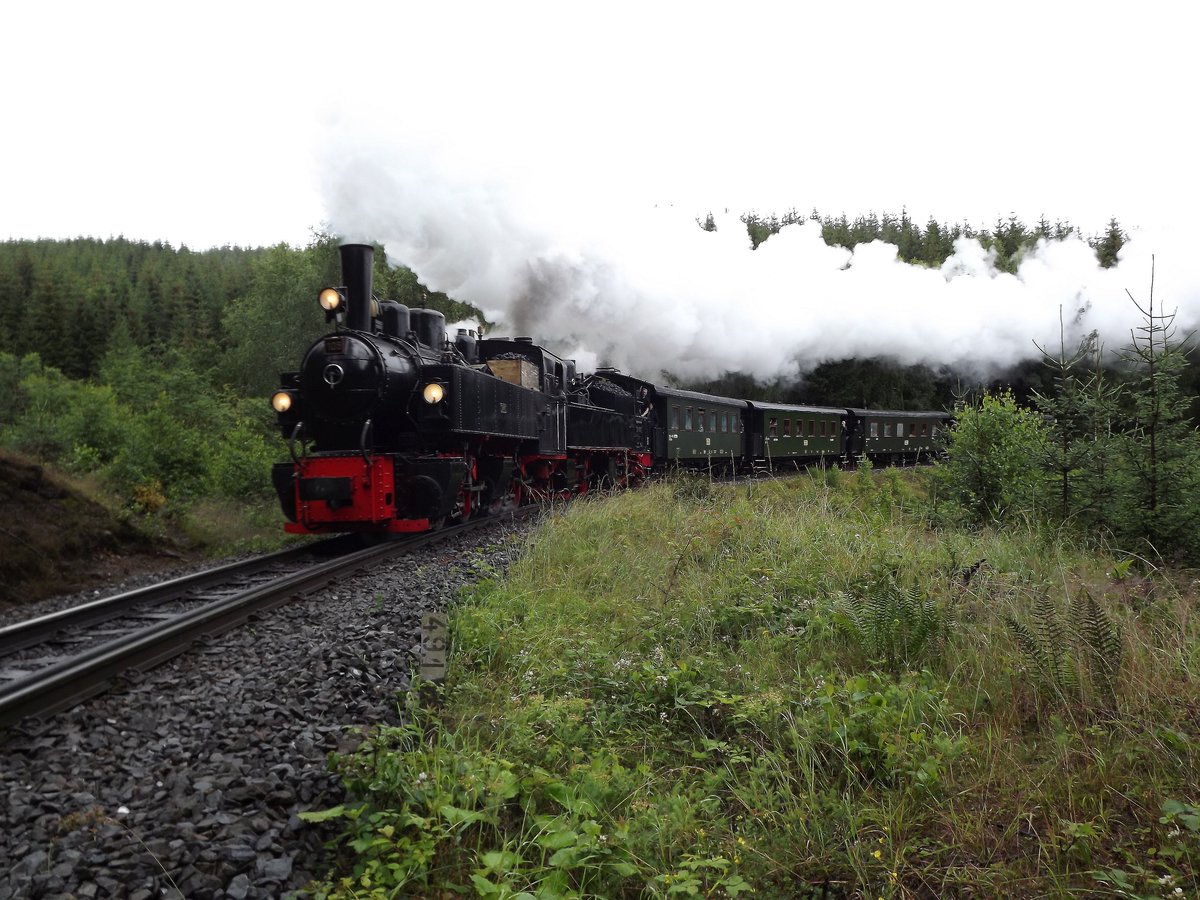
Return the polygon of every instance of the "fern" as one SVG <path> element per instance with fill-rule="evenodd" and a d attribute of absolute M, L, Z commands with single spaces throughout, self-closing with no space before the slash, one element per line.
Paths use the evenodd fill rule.
<path fill-rule="evenodd" d="M 1048 596 L 1039 597 L 1033 606 L 1034 628 L 1009 615 L 1005 617 L 1028 668 L 1033 674 L 1035 687 L 1061 704 L 1085 700 L 1085 684 L 1091 687 L 1094 697 L 1106 705 L 1116 703 L 1116 688 L 1123 657 L 1123 647 L 1119 629 L 1091 594 L 1075 598 L 1071 605 L 1068 624 Z"/>
<path fill-rule="evenodd" d="M 1116 702 L 1116 683 L 1123 657 L 1123 644 L 1119 628 L 1089 592 L 1076 598 L 1072 606 L 1073 625 L 1081 653 L 1085 655 L 1092 686 L 1107 702 Z"/>
<path fill-rule="evenodd" d="M 1061 688 L 1063 693 L 1073 693 L 1078 687 L 1078 680 L 1068 660 L 1069 640 L 1067 631 L 1052 601 L 1046 596 L 1040 596 L 1035 604 L 1035 615 L 1037 622 L 1038 631 L 1054 683 Z"/>
<path fill-rule="evenodd" d="M 842 594 L 836 605 L 842 632 L 871 659 L 880 663 L 893 674 L 924 664 L 944 648 L 952 621 L 935 602 L 916 589 L 901 587 L 892 575 L 878 579 L 862 596 Z"/>
<path fill-rule="evenodd" d="M 1043 641 L 1039 636 L 1034 634 L 1026 625 L 1010 615 L 1006 615 L 1006 621 L 1013 633 L 1028 667 L 1034 670 L 1041 681 L 1057 690 L 1058 684 L 1050 658 Z"/>

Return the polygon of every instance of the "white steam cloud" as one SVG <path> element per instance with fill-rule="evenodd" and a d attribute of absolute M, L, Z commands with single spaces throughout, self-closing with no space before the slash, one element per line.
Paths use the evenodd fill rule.
<path fill-rule="evenodd" d="M 1157 257 L 1155 308 L 1178 309 L 1182 329 L 1194 327 L 1200 307 L 1200 259 L 1177 234 L 1136 231 L 1121 252 L 1118 266 L 1105 270 L 1083 240 L 1042 241 L 1023 259 L 1016 276 L 997 271 L 976 240 L 962 239 L 943 268 L 931 269 L 901 263 L 893 246 L 874 242 L 849 251 L 824 245 L 817 222 L 788 227 L 752 251 L 745 227 L 732 213 L 717 217 L 717 232 L 703 232 L 694 221 L 707 210 L 623 207 L 537 180 L 537 175 L 488 172 L 410 143 L 382 153 L 340 153 L 324 185 L 331 227 L 343 238 L 383 243 L 391 263 L 409 265 L 427 286 L 480 307 L 499 326 L 493 334 L 527 334 L 584 368 L 604 363 L 650 377 L 665 369 L 679 376 L 704 378 L 736 370 L 761 378 L 802 373 L 829 359 L 884 356 L 906 363 L 949 364 L 983 373 L 1036 355 L 1035 342 L 1057 348 L 1061 307 L 1070 342 L 1095 329 L 1109 349 L 1124 345 L 1141 319 L 1125 289 L 1144 303 L 1149 293 L 1152 253 Z"/>

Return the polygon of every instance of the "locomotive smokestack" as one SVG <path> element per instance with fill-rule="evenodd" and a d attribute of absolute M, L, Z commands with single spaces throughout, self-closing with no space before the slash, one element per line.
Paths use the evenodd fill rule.
<path fill-rule="evenodd" d="M 364 244 L 342 244 L 340 248 L 343 277 L 348 296 L 348 307 L 346 325 L 350 329 L 369 332 L 371 328 L 371 313 L 373 258 L 373 246 Z"/>

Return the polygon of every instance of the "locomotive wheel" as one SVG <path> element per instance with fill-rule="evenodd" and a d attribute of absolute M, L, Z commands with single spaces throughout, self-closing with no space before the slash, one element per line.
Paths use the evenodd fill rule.
<path fill-rule="evenodd" d="M 454 504 L 455 511 L 452 517 L 459 522 L 465 522 L 469 520 L 473 514 L 474 508 L 473 504 L 474 498 L 474 494 L 465 482 L 460 488 Z"/>
<path fill-rule="evenodd" d="M 460 484 L 450 512 L 447 517 L 448 521 L 459 523 L 468 522 L 475 510 L 476 493 L 474 489 L 477 469 L 474 457 L 467 457 L 465 461 L 467 466 L 467 473 Z"/>

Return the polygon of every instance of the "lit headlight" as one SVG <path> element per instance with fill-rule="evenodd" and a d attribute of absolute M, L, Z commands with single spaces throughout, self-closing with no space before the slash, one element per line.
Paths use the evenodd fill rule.
<path fill-rule="evenodd" d="M 341 292 L 334 288 L 326 288 L 319 293 L 319 302 L 323 309 L 329 312 L 338 312 L 344 310 L 345 307 L 344 298 Z"/>
<path fill-rule="evenodd" d="M 284 391 L 277 391 L 271 398 L 271 404 L 274 410 L 279 413 L 287 412 L 292 407 L 293 399 L 291 393 Z"/>
<path fill-rule="evenodd" d="M 430 404 L 435 404 L 441 401 L 445 395 L 445 390 L 442 385 L 435 382 L 431 382 L 424 387 L 423 394 L 424 401 Z"/>

